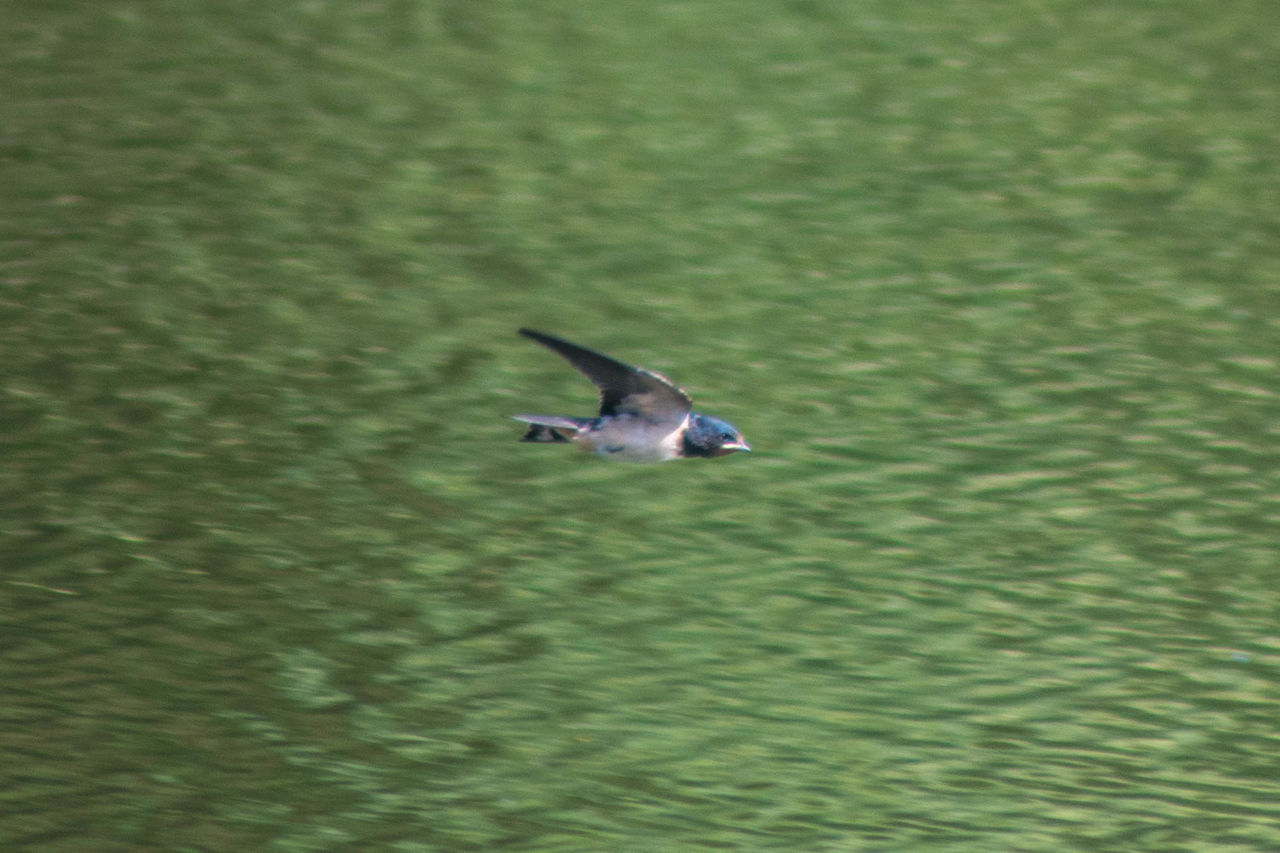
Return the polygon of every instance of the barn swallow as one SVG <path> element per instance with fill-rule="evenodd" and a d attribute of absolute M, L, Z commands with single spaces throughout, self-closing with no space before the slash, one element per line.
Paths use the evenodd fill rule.
<path fill-rule="evenodd" d="M 600 410 L 596 418 L 520 414 L 513 418 L 531 424 L 521 440 L 528 442 L 571 442 L 586 451 L 634 462 L 656 462 L 685 457 L 716 457 L 751 449 L 736 428 L 722 420 L 690 411 L 693 403 L 687 393 L 661 374 L 627 364 L 549 334 L 523 328 L 518 333 L 554 350 L 595 384 L 600 392 Z"/>

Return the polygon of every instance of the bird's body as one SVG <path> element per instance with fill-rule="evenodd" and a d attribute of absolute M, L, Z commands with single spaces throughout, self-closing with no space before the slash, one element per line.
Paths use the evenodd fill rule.
<path fill-rule="evenodd" d="M 522 440 L 530 442 L 571 442 L 583 450 L 616 459 L 637 462 L 655 462 L 684 457 L 713 457 L 751 449 L 738 431 L 726 422 L 691 411 L 692 401 L 682 389 L 660 374 L 622 363 L 602 354 L 551 335 L 522 328 L 520 333 L 556 351 L 600 388 L 600 415 L 590 418 L 541 415 L 516 415 L 515 419 L 531 424 Z"/>
<path fill-rule="evenodd" d="M 549 426 L 546 421 L 552 420 L 552 416 L 518 415 L 514 418 L 533 425 L 522 441 L 568 441 L 586 451 L 621 460 L 639 462 L 656 462 L 678 457 L 683 424 L 654 423 L 633 415 L 624 414 L 606 418 L 576 419 L 578 423 L 573 426 Z M 546 430 L 560 437 L 546 438 Z"/>

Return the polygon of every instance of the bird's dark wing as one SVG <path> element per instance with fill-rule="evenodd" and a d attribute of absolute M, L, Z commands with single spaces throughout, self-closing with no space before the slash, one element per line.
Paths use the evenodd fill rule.
<path fill-rule="evenodd" d="M 522 327 L 519 333 L 546 346 L 559 354 L 590 379 L 600 390 L 600 416 L 631 414 L 655 420 L 683 418 L 691 409 L 693 403 L 685 392 L 664 376 L 641 368 L 631 366 L 594 351 L 553 336 Z"/>

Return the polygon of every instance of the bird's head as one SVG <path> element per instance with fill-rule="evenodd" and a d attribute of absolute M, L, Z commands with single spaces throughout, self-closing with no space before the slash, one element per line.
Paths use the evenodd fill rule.
<path fill-rule="evenodd" d="M 750 451 L 750 447 L 736 428 L 724 421 L 713 417 L 694 413 L 690 415 L 688 427 L 683 440 L 682 455 L 689 457 L 715 457 L 727 455 L 737 451 Z"/>

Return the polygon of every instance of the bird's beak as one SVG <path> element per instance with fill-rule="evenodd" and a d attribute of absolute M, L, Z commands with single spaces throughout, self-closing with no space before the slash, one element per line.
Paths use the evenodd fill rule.
<path fill-rule="evenodd" d="M 738 440 L 721 445 L 720 449 L 727 452 L 740 451 L 751 452 L 751 447 L 743 440 Z"/>

